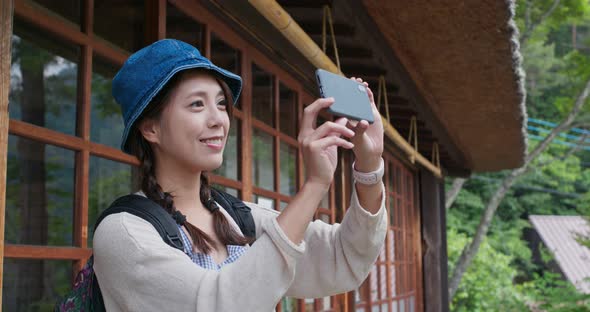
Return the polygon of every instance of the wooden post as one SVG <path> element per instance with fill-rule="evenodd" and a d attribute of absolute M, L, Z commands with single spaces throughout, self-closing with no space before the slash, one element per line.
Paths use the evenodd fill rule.
<path fill-rule="evenodd" d="M 444 200 L 444 185 L 443 181 L 438 179 L 429 171 L 425 169 L 421 169 L 419 174 L 420 182 L 420 195 L 422 222 L 422 236 L 424 244 L 423 257 L 423 285 L 424 311 L 430 312 L 439 311 L 449 311 L 448 298 L 448 287 L 446 239 L 446 220 Z"/>
<path fill-rule="evenodd" d="M 11 50 L 12 30 L 13 0 L 1 0 L 0 3 L 0 310 L 2 305 L 3 274 L 5 217 L 6 191 L 7 148 L 8 140 L 8 128 L 9 122 L 8 107 L 10 83 Z"/>

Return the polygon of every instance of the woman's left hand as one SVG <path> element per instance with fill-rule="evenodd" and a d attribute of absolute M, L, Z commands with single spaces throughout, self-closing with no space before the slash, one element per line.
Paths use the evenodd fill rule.
<path fill-rule="evenodd" d="M 347 126 L 355 132 L 355 134 L 351 141 L 354 145 L 353 151 L 355 155 L 355 170 L 362 172 L 370 172 L 378 169 L 380 165 L 383 149 L 384 131 L 381 116 L 375 104 L 373 93 L 366 82 L 359 78 L 352 77 L 351 79 L 363 84 L 366 86 L 372 109 L 374 118 L 374 124 L 369 124 L 365 119 L 359 122 L 350 120 Z"/>

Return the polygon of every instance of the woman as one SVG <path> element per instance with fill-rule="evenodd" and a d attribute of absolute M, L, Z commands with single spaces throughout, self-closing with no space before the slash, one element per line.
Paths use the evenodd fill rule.
<path fill-rule="evenodd" d="M 184 253 L 167 245 L 148 222 L 127 213 L 111 214 L 102 221 L 94 236 L 94 267 L 108 311 L 272 311 L 283 295 L 306 298 L 327 296 L 355 289 L 365 279 L 383 244 L 387 223 L 384 206 L 383 173 L 383 128 L 370 91 L 370 97 L 376 122 L 370 125 L 365 121 L 354 123 L 341 119 L 315 127 L 318 112 L 332 104 L 334 99 L 319 99 L 305 108 L 298 140 L 303 154 L 307 180 L 282 213 L 250 204 L 256 227 L 256 242 L 250 246 L 233 220 L 215 203 L 209 200 L 210 194 L 206 173 L 220 167 L 230 124 L 230 114 L 241 90 L 241 78 L 214 65 L 193 47 L 177 40 L 161 40 L 133 54 L 125 63 L 113 81 L 113 95 L 122 108 L 125 125 L 121 149 L 137 156 L 141 163 L 142 175 L 142 189 L 140 193 L 158 203 L 173 215 L 178 223 L 187 246 Z M 350 206 L 341 224 L 329 225 L 319 221 L 310 223 L 316 209 L 329 188 L 336 168 L 338 147 L 353 150 L 356 158 L 353 170 L 355 176 L 373 178 L 373 184 L 355 183 Z"/>

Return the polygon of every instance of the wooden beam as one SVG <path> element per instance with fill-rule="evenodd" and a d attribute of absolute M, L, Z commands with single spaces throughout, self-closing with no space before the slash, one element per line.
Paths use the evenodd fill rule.
<path fill-rule="evenodd" d="M 26 245 L 17 245 L 9 244 L 5 246 L 5 256 L 11 258 L 31 259 L 54 260 L 79 260 L 84 261 L 89 258 L 92 253 L 92 249 L 87 248 L 65 247 L 42 246 Z"/>
<path fill-rule="evenodd" d="M 6 202 L 6 180 L 7 158 L 8 132 L 8 125 L 9 117 L 8 113 L 10 82 L 11 50 L 12 34 L 13 4 L 13 0 L 2 0 L 0 3 L 0 289 L 3 289 L 3 277 L 4 255 L 5 210 Z M 0 293 L 0 308 L 2 305 L 2 293 Z"/>

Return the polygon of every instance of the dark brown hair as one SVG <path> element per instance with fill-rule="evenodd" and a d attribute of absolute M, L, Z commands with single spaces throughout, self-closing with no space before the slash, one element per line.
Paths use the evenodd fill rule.
<path fill-rule="evenodd" d="M 148 119 L 158 119 L 168 102 L 169 95 L 189 72 L 206 72 L 198 69 L 184 71 L 175 75 L 153 99 L 136 122 L 131 131 L 128 143 L 131 151 L 140 160 L 141 184 L 141 189 L 147 197 L 160 205 L 173 216 L 178 215 L 174 202 L 174 196 L 169 192 L 163 190 L 156 180 L 155 171 L 155 156 L 150 145 L 144 138 L 138 128 L 142 121 Z M 214 230 L 223 245 L 244 245 L 250 243 L 253 239 L 243 237 L 233 228 L 220 210 L 215 208 L 215 204 L 211 199 L 211 194 L 208 176 L 202 171 L 200 179 L 201 183 L 200 190 L 200 200 L 207 209 L 212 212 L 214 224 Z M 194 244 L 200 252 L 209 254 L 214 246 L 214 240 L 208 235 L 182 217 L 174 217 L 178 222 L 186 228 Z M 233 98 L 229 88 L 223 80 L 215 77 L 222 89 L 226 100 L 226 111 L 231 119 L 233 107 Z"/>

